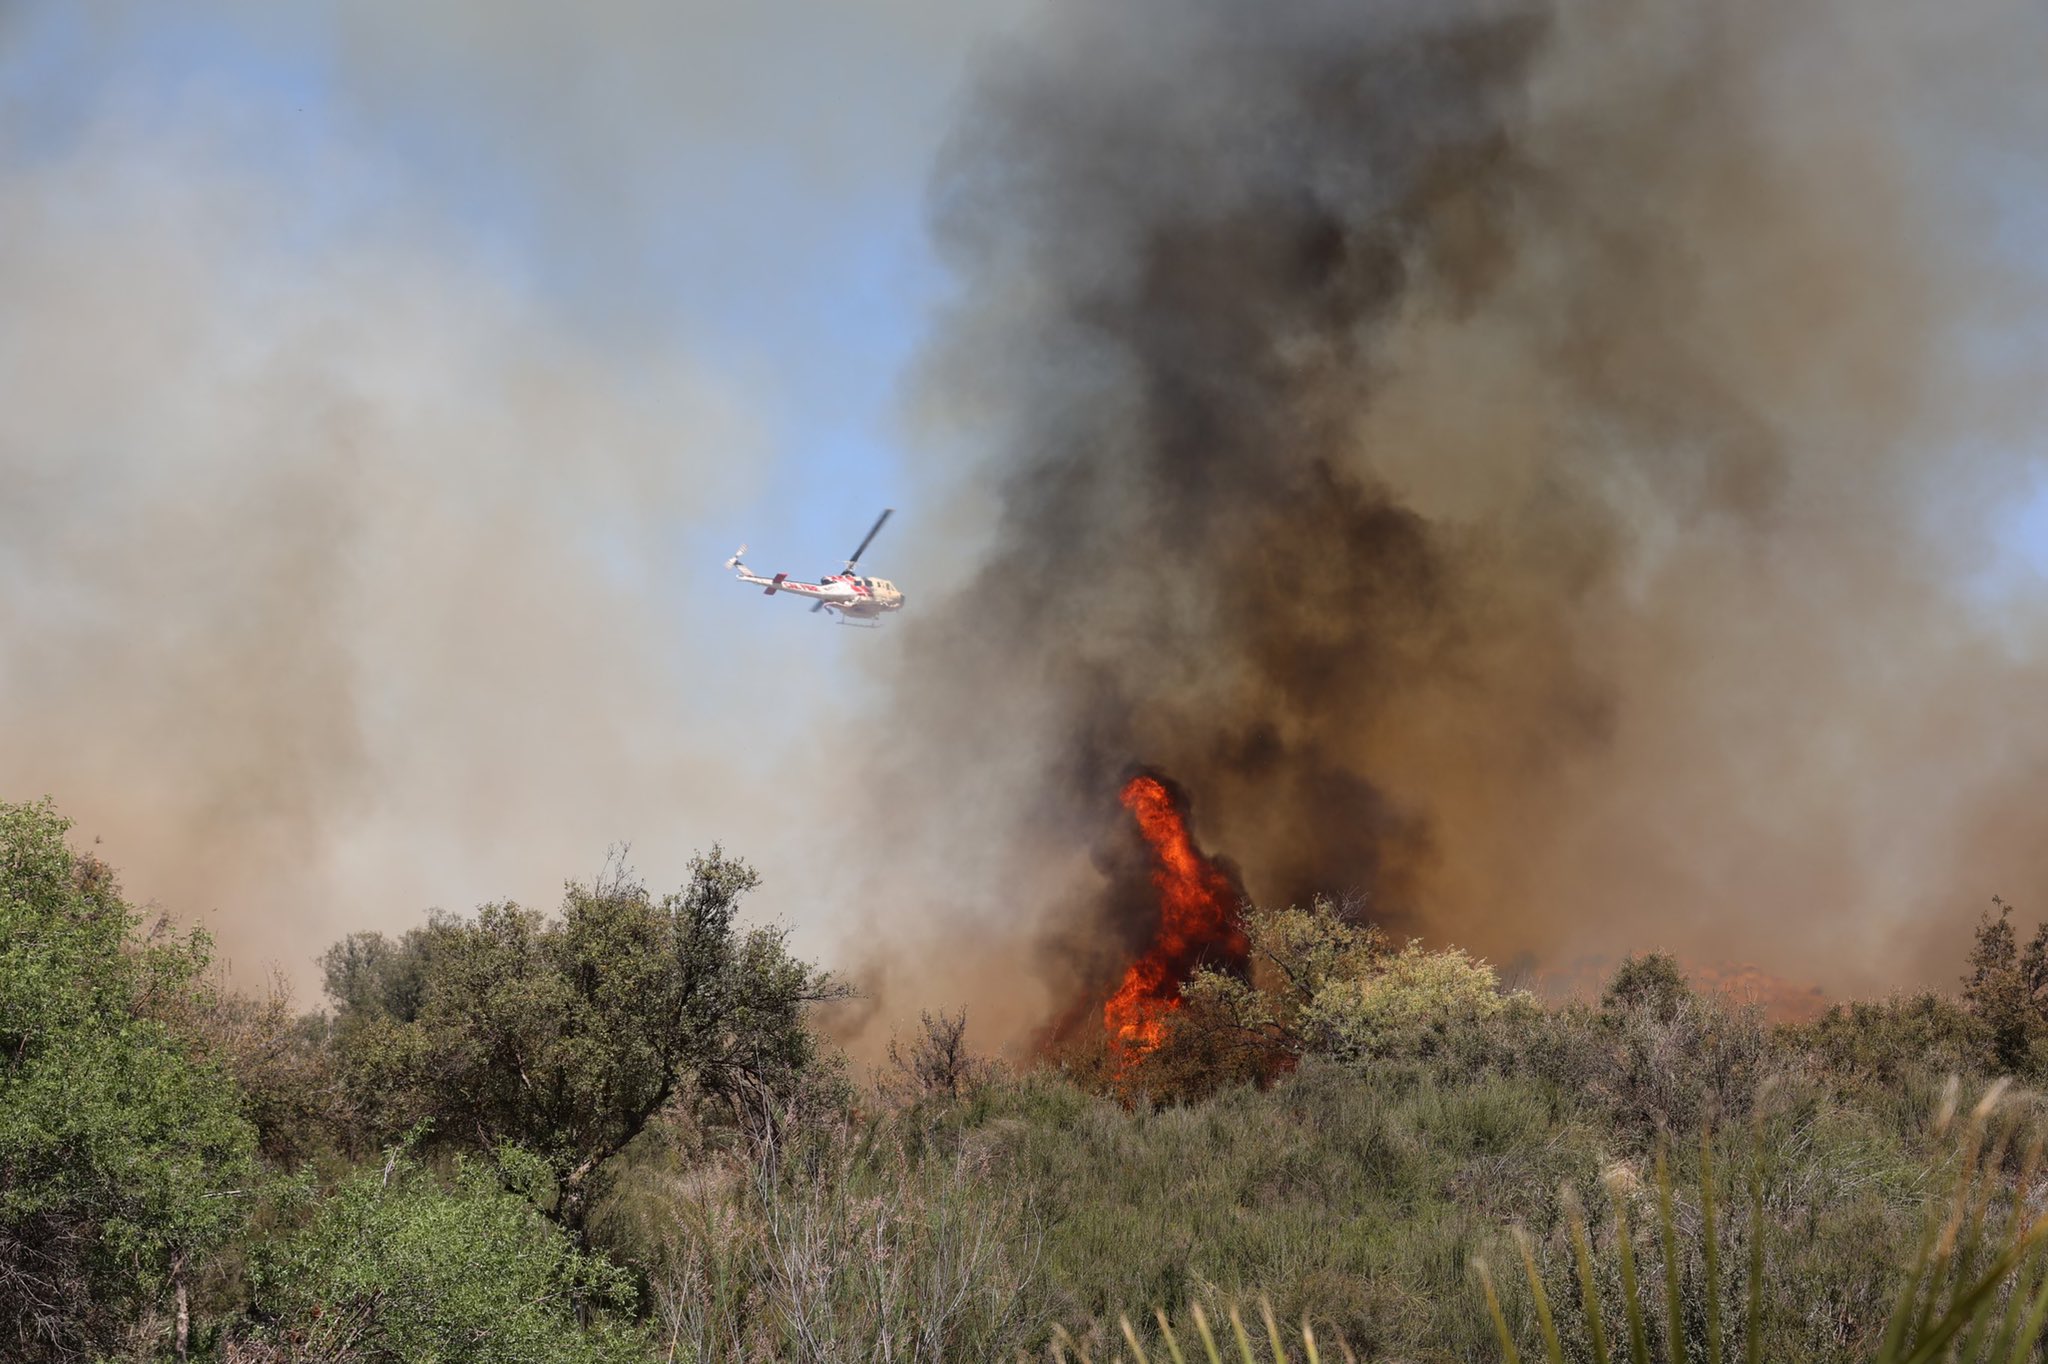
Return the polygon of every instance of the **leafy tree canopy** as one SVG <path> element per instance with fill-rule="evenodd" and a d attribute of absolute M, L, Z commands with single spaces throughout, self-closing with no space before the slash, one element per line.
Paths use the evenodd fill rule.
<path fill-rule="evenodd" d="M 243 1220 L 238 1194 L 253 1172 L 254 1132 L 240 1114 L 236 1089 L 216 1067 L 195 1061 L 187 1044 L 161 1020 L 185 1011 L 180 999 L 198 994 L 210 947 L 205 935 L 135 937 L 137 919 L 102 862 L 73 854 L 64 841 L 69 824 L 47 803 L 0 806 L 0 1354 L 17 1359 L 59 1358 L 105 1350 L 190 1257 L 220 1244 Z"/>
<path fill-rule="evenodd" d="M 1694 997 L 1694 992 L 1676 958 L 1668 953 L 1651 952 L 1627 957 L 1609 980 L 1602 997 L 1602 1007 L 1611 1013 L 1632 1010 L 1644 1011 L 1665 1023 L 1672 1021 L 1683 1006 Z"/>
<path fill-rule="evenodd" d="M 2048 1050 L 2048 923 L 2040 924 L 2023 950 L 2011 921 L 2012 905 L 1994 896 L 1995 916 L 1987 912 L 1977 926 L 1962 991 L 1966 1005 L 1988 1030 L 1996 1066 L 2011 1075 L 2034 1076 L 2048 1069 L 2048 1059 L 2037 1054 Z"/>
<path fill-rule="evenodd" d="M 736 925 L 737 904 L 759 879 L 750 867 L 716 849 L 692 862 L 689 884 L 658 899 L 623 873 L 593 886 L 571 885 L 555 918 L 511 904 L 486 905 L 472 917 L 440 916 L 397 942 L 356 934 L 326 955 L 329 989 L 339 1006 L 337 1037 L 363 1110 L 390 1132 L 428 1121 L 437 1137 L 487 1149 L 509 1141 L 535 1153 L 557 1178 L 556 1213 L 572 1228 L 584 1225 L 599 1171 L 687 1088 L 734 1101 L 751 1092 L 786 1098 L 800 1086 L 818 1058 L 808 1006 L 845 993 L 830 978 L 790 955 L 782 931 Z"/>

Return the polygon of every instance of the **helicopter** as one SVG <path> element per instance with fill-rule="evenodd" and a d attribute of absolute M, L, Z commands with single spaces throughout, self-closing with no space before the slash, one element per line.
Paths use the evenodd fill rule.
<path fill-rule="evenodd" d="M 857 562 L 894 511 L 885 508 L 839 573 L 826 575 L 817 583 L 789 579 L 785 572 L 764 578 L 752 572 L 743 561 L 748 548 L 744 543 L 726 563 L 727 569 L 735 569 L 737 580 L 764 587 L 766 596 L 786 591 L 810 599 L 812 613 L 830 609 L 840 616 L 840 623 L 879 628 L 881 615 L 901 609 L 906 597 L 888 580 L 856 574 Z"/>

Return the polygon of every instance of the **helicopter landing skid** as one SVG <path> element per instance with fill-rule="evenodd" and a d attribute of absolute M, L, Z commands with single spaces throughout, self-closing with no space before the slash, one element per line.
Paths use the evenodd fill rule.
<path fill-rule="evenodd" d="M 842 626 L 853 628 L 869 630 L 881 628 L 882 624 L 881 619 L 859 620 L 839 616 L 837 623 Z"/>

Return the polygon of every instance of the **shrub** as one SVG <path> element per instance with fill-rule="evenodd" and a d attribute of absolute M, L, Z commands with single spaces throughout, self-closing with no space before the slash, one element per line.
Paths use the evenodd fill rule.
<path fill-rule="evenodd" d="M 1213 971 L 1200 971 L 1184 991 L 1185 1006 L 1169 1018 L 1168 1044 L 1146 1063 L 1149 1071 L 1176 1073 L 1170 1092 L 1188 1096 L 1204 1091 L 1186 1075 L 1208 1060 L 1219 1083 L 1271 1076 L 1295 1058 L 1315 1054 L 1358 1064 L 1433 1054 L 1450 1045 L 1455 1035 L 1528 1001 L 1502 992 L 1493 968 L 1455 949 L 1434 951 L 1414 942 L 1395 947 L 1375 928 L 1351 923 L 1332 902 L 1319 898 L 1309 909 L 1247 910 L 1243 922 L 1255 961 L 1252 981 Z"/>
<path fill-rule="evenodd" d="M 1655 965 L 1624 963 L 1597 1010 L 1574 1002 L 1518 1020 L 1521 1042 L 1505 1053 L 1561 1087 L 1577 1090 L 1636 1151 L 1646 1150 L 1659 1132 L 1694 1134 L 1708 1124 L 1744 1121 L 1760 1088 L 1767 1080 L 1789 1080 L 1799 1067 L 1797 1057 L 1774 1053 L 1771 1034 L 1757 1008 L 1694 992 Z"/>
<path fill-rule="evenodd" d="M 1431 951 L 1411 942 L 1399 951 L 1385 954 L 1363 975 L 1329 981 L 1304 1004 L 1297 1025 L 1308 1050 L 1351 1061 L 1364 1061 L 1435 1052 L 1452 1031 L 1495 1017 L 1506 1007 L 1493 969 L 1455 949 Z"/>
<path fill-rule="evenodd" d="M 240 1332 L 229 1357 L 248 1361 L 289 1360 L 296 1364 L 407 1364 L 424 1359 L 449 1364 L 589 1364 L 645 1360 L 647 1343 L 627 1318 L 636 1297 L 628 1273 L 580 1252 L 525 1196 L 504 1187 L 536 1173 L 538 1163 L 513 1151 L 495 1168 L 458 1158 L 445 1184 L 396 1151 L 382 1171 L 365 1170 L 317 1205 L 303 1225 L 258 1250 L 252 1270 L 255 1326 Z"/>
<path fill-rule="evenodd" d="M 1040 1237 L 1028 1207 L 1004 1178 L 988 1136 L 936 1141 L 918 1109 L 864 1130 L 851 1124 L 792 1125 L 737 1150 L 665 1166 L 643 1156 L 612 1202 L 629 1205 L 657 1320 L 672 1352 L 683 1360 L 884 1359 L 915 1361 L 1006 1358 L 1045 1314 L 1039 1279 Z"/>
<path fill-rule="evenodd" d="M 1881 1001 L 1859 1001 L 1833 1006 L 1825 1015 L 1809 1023 L 1780 1030 L 1784 1049 L 1806 1054 L 1811 1068 L 1859 1103 L 1882 1116 L 1887 1128 L 1904 1134 L 1924 1129 L 1946 1077 L 1959 1074 L 1981 1083 L 1995 1073 L 1996 1061 L 1984 1022 L 1953 999 L 1925 992 Z"/>
<path fill-rule="evenodd" d="M 876 1088 L 883 1098 L 899 1105 L 934 1099 L 958 1100 L 989 1080 L 996 1072 L 992 1062 L 973 1053 L 966 1041 L 967 1015 L 964 1010 L 956 1014 L 920 1012 L 920 1031 L 908 1045 L 893 1038 L 886 1051 L 890 1069 L 880 1079 Z"/>

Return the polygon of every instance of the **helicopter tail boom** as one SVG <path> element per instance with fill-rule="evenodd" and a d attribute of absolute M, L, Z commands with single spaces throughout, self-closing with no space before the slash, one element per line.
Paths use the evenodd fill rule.
<path fill-rule="evenodd" d="M 764 590 L 764 595 L 775 595 L 788 575 L 783 572 L 777 572 Z"/>

